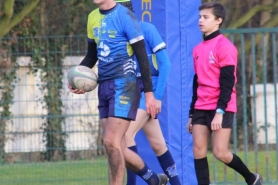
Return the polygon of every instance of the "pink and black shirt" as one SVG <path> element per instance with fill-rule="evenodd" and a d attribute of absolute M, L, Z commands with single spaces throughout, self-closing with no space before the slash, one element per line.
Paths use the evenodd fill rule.
<path fill-rule="evenodd" d="M 236 78 L 237 54 L 237 50 L 235 46 L 225 37 L 217 31 L 204 38 L 204 41 L 199 44 L 195 47 L 193 51 L 194 69 L 195 72 L 193 88 L 193 95 L 191 107 L 190 114 L 192 114 L 194 109 L 203 110 L 215 110 L 220 107 L 222 110 L 235 113 L 237 111 L 236 100 L 236 92 L 235 88 Z"/>

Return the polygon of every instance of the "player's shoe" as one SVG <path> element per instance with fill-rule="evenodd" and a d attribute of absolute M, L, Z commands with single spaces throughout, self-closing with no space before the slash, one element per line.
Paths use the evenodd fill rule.
<path fill-rule="evenodd" d="M 159 185 L 166 185 L 168 181 L 168 177 L 164 174 L 157 174 L 159 179 Z"/>
<path fill-rule="evenodd" d="M 261 178 L 259 174 L 253 174 L 257 177 L 256 178 L 253 184 L 251 185 L 262 185 L 262 176 Z"/>

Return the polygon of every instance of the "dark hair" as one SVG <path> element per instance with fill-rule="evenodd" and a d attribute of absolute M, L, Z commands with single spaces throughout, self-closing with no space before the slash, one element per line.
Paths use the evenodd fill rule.
<path fill-rule="evenodd" d="M 219 25 L 221 26 L 224 21 L 226 17 L 226 14 L 224 6 L 221 3 L 217 2 L 209 2 L 202 4 L 199 8 L 199 10 L 208 9 L 212 8 L 212 12 L 214 16 L 218 19 L 218 18 L 222 18 L 222 23 Z"/>
<path fill-rule="evenodd" d="M 133 8 L 132 3 L 131 1 L 127 2 L 120 2 L 118 3 L 125 7 L 129 9 L 130 11 L 134 12 Z"/>

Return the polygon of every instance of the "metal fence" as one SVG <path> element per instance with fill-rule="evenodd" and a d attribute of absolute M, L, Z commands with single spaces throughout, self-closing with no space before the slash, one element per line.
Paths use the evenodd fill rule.
<path fill-rule="evenodd" d="M 238 48 L 238 66 L 237 70 L 238 82 L 236 87 L 237 91 L 237 99 L 238 109 L 233 130 L 233 134 L 231 138 L 231 150 L 241 156 L 243 160 L 252 171 L 261 174 L 264 180 L 264 184 L 278 184 L 278 149 L 278 145 L 277 98 L 277 66 L 277 38 L 278 28 L 261 28 L 257 29 L 249 29 L 221 30 Z M 212 179 L 217 184 L 245 184 L 243 178 L 222 164 L 211 158 L 213 162 L 211 166 L 212 172 Z"/>
<path fill-rule="evenodd" d="M 107 184 L 107 166 L 103 151 L 102 142 L 102 133 L 99 124 L 99 120 L 97 106 L 97 90 L 83 95 L 76 95 L 68 91 L 66 76 L 68 70 L 73 66 L 78 65 L 85 55 L 87 40 L 85 36 L 67 37 L 63 37 L 12 38 L 8 38 L 0 40 L 1 61 L 0 82 L 0 114 L 1 118 L 0 131 L 0 159 L 2 164 L 0 167 L 0 184 Z"/>
<path fill-rule="evenodd" d="M 80 62 L 86 53 L 86 36 L 63 37 L 9 38 L 0 40 L 0 98 L 0 158 L 2 165 L 0 165 L 0 184 L 107 184 L 107 163 L 104 155 L 102 143 L 102 131 L 99 125 L 96 90 L 84 95 L 74 95 L 67 90 L 66 74 L 69 69 Z M 277 120 L 277 38 L 278 28 L 272 29 L 250 29 L 222 30 L 238 48 L 239 56 L 237 72 L 238 76 L 237 90 L 238 94 L 238 109 L 231 139 L 231 148 L 233 152 L 237 153 L 252 170 L 262 175 L 266 184 L 278 184 L 278 168 L 277 137 L 278 133 Z M 211 177 L 214 184 L 245 184 L 242 178 L 224 165 L 218 162 L 209 154 Z"/>

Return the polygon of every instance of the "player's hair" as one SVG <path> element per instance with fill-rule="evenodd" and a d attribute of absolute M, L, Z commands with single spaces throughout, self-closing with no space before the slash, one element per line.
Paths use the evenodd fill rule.
<path fill-rule="evenodd" d="M 118 2 L 118 3 L 127 8 L 131 11 L 134 12 L 132 4 L 132 2 L 130 1 L 126 2 Z"/>
<path fill-rule="evenodd" d="M 199 8 L 199 10 L 208 9 L 210 9 L 211 7 L 213 15 L 218 19 L 219 18 L 223 19 L 222 20 L 221 25 L 220 23 L 220 27 L 224 21 L 226 17 L 226 12 L 224 7 L 221 3 L 217 2 L 206 2 L 208 3 L 203 3 Z"/>

